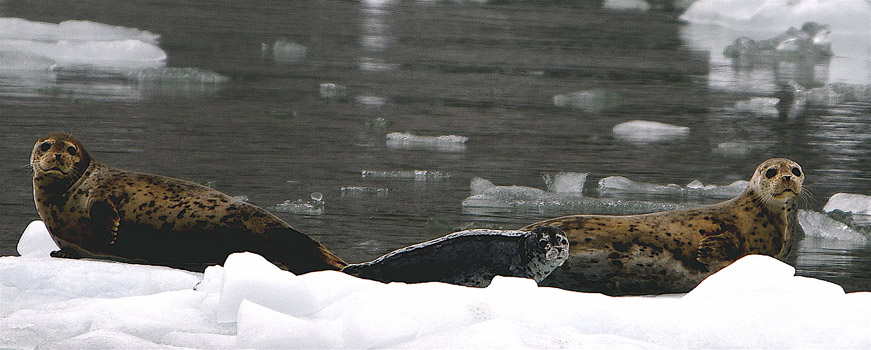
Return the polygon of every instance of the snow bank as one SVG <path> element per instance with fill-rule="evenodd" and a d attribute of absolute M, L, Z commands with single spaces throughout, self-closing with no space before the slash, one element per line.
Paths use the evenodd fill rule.
<path fill-rule="evenodd" d="M 9 349 L 60 348 L 141 349 L 180 347 L 195 349 L 370 348 L 618 348 L 641 349 L 686 348 L 870 348 L 871 293 L 845 293 L 840 286 L 812 278 L 796 277 L 794 268 L 767 256 L 750 256 L 711 276 L 689 294 L 652 297 L 615 297 L 538 287 L 533 280 L 497 277 L 488 288 L 470 288 L 438 283 L 406 284 L 367 281 L 333 271 L 317 272 L 298 276 L 280 270 L 253 253 L 233 254 L 223 267 L 210 267 L 203 275 L 168 268 L 99 261 L 48 258 L 49 247 L 23 257 L 0 257 L 0 344 Z M 31 240 L 48 233 L 34 225 L 21 238 Z"/>

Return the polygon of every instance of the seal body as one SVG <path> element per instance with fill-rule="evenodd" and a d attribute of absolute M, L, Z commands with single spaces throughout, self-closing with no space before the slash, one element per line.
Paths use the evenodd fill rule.
<path fill-rule="evenodd" d="M 476 229 L 457 232 L 432 240 L 394 251 L 370 262 L 348 265 L 343 271 L 355 276 L 385 282 L 404 282 L 409 283 L 432 282 L 441 282 L 476 287 L 487 287 L 495 275 L 529 278 L 541 281 L 568 258 L 568 241 L 566 235 L 559 228 L 544 226 L 530 231 Z"/>
<path fill-rule="evenodd" d="M 204 186 L 168 177 L 118 170 L 93 160 L 78 140 L 68 134 L 53 133 L 37 141 L 32 154 L 34 197 L 37 210 L 60 250 L 51 254 L 57 257 L 110 259 L 123 262 L 162 265 L 200 271 L 211 265 L 222 264 L 228 255 L 235 252 L 250 251 L 260 254 L 280 267 L 298 274 L 317 270 L 340 269 L 346 264 L 313 239 L 293 229 L 290 225 L 263 209 Z"/>
<path fill-rule="evenodd" d="M 721 203 L 697 208 L 628 216 L 578 215 L 556 218 L 536 223 L 523 228 L 529 230 L 547 225 L 561 228 L 571 241 L 570 257 L 564 265 L 553 272 L 542 284 L 571 290 L 619 295 L 658 294 L 687 292 L 708 276 L 744 256 L 754 254 L 769 255 L 784 261 L 791 250 L 795 236 L 802 235 L 797 220 L 796 197 L 801 193 L 804 174 L 798 164 L 788 159 L 777 158 L 765 161 L 756 169 L 747 188 L 740 196 Z"/>

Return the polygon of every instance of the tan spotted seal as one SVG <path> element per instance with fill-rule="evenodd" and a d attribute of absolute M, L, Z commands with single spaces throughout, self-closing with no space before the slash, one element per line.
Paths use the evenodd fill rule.
<path fill-rule="evenodd" d="M 163 265 L 193 270 L 202 270 L 209 265 L 222 264 L 230 253 L 246 251 L 258 253 L 282 268 L 298 274 L 318 270 L 337 270 L 347 265 L 322 245 L 262 208 L 236 199 L 213 189 L 190 182 L 162 176 L 120 170 L 102 164 L 92 158 L 79 140 L 66 133 L 53 133 L 41 138 L 35 145 L 32 154 L 34 197 L 37 210 L 60 250 L 51 254 L 56 257 L 109 259 L 124 262 Z"/>
<path fill-rule="evenodd" d="M 567 216 L 538 222 L 523 228 L 529 230 L 546 225 L 560 227 L 570 239 L 570 258 L 563 266 L 555 270 L 542 284 L 572 290 L 620 295 L 654 294 L 687 292 L 708 276 L 744 256 L 754 254 L 769 255 L 784 261 L 792 248 L 794 239 L 803 233 L 797 222 L 797 199 L 802 190 L 804 175 L 799 164 L 783 158 L 765 160 L 754 172 L 747 189 L 738 197 L 716 204 L 696 208 L 626 216 L 586 215 Z"/>
<path fill-rule="evenodd" d="M 394 251 L 369 262 L 349 265 L 342 271 L 355 276 L 385 282 L 404 282 L 409 283 L 432 282 L 441 282 L 474 287 L 487 287 L 496 275 L 511 277 L 529 278 L 540 282 L 568 258 L 569 242 L 563 230 L 550 226 L 541 226 L 530 231 L 520 230 L 507 230 L 475 229 L 456 232 L 445 236 Z"/>

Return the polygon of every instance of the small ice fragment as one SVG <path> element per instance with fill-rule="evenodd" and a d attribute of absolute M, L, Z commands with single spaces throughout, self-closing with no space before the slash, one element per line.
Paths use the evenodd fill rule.
<path fill-rule="evenodd" d="M 305 215 L 323 215 L 325 206 L 323 200 L 315 200 L 315 197 L 322 199 L 322 195 L 319 191 L 311 194 L 312 201 L 306 201 L 299 199 L 295 201 L 287 200 L 284 202 L 276 205 L 273 210 L 277 212 L 298 214 Z"/>
<path fill-rule="evenodd" d="M 644 143 L 662 141 L 668 141 L 677 138 L 682 138 L 688 136 L 690 131 L 688 127 L 677 126 L 653 121 L 635 120 L 616 125 L 613 129 L 613 133 L 616 138 L 627 141 Z"/>
<path fill-rule="evenodd" d="M 348 195 L 355 196 L 353 195 L 371 194 L 375 194 L 380 196 L 385 195 L 389 192 L 389 188 L 381 188 L 361 186 L 348 186 L 346 187 L 342 187 L 341 190 L 343 196 Z"/>
<path fill-rule="evenodd" d="M 378 118 L 371 119 L 366 121 L 365 124 L 366 126 L 376 128 L 385 128 L 391 125 L 393 123 L 392 122 L 382 117 L 376 117 Z"/>
<path fill-rule="evenodd" d="M 449 174 L 438 171 L 419 170 L 403 171 L 404 170 L 391 171 L 361 170 L 361 176 L 365 178 L 375 178 L 398 179 L 412 179 L 417 181 L 438 180 L 449 178 Z"/>
<path fill-rule="evenodd" d="M 780 99 L 771 97 L 754 97 L 749 100 L 737 101 L 735 107 L 738 112 L 751 113 L 758 115 L 771 115 L 776 116 L 779 112 L 776 106 L 780 103 Z"/>
<path fill-rule="evenodd" d="M 343 99 L 349 97 L 349 90 L 346 86 L 340 85 L 333 83 L 320 83 L 319 94 L 321 98 L 330 99 Z"/>
<path fill-rule="evenodd" d="M 555 175 L 545 174 L 543 176 L 544 180 L 547 187 L 548 191 L 561 194 L 569 194 L 582 195 L 588 173 L 565 172 L 561 172 Z"/>
<path fill-rule="evenodd" d="M 618 107 L 622 102 L 622 97 L 618 94 L 612 91 L 603 89 L 590 89 L 592 90 L 579 91 L 565 94 L 555 95 L 553 98 L 553 104 L 558 107 L 581 109 L 589 113 L 600 113 Z"/>
<path fill-rule="evenodd" d="M 288 41 L 285 39 L 279 39 L 274 42 L 272 46 L 272 57 L 275 62 L 283 64 L 293 64 L 305 61 L 307 54 L 307 48 L 303 45 L 293 42 Z"/>
<path fill-rule="evenodd" d="M 836 210 L 853 213 L 871 215 L 871 196 L 848 193 L 836 193 L 830 197 L 828 201 L 823 208 L 823 211 L 827 213 Z"/>
<path fill-rule="evenodd" d="M 471 180 L 470 187 L 471 191 L 471 195 L 479 195 L 483 194 L 489 190 L 497 187 L 490 181 L 479 177 L 475 177 Z"/>
<path fill-rule="evenodd" d="M 812 211 L 804 210 L 799 210 L 798 215 L 799 222 L 807 237 L 812 237 L 864 243 L 868 241 L 868 237 L 861 233 L 851 228 L 847 225 L 824 214 Z"/>
<path fill-rule="evenodd" d="M 242 202 L 249 202 L 250 199 L 249 198 L 247 195 L 236 195 L 238 196 L 233 196 L 233 198 Z"/>
<path fill-rule="evenodd" d="M 24 231 L 18 243 L 17 248 L 19 255 L 24 256 L 32 255 L 48 257 L 51 252 L 59 249 L 58 247 L 51 237 L 43 221 L 39 220 L 35 220 L 28 225 Z"/>
<path fill-rule="evenodd" d="M 323 194 L 320 192 L 312 192 L 310 196 L 311 199 L 316 202 L 322 202 L 323 198 Z"/>
<path fill-rule="evenodd" d="M 229 81 L 228 77 L 211 71 L 188 67 L 181 68 L 179 67 L 161 67 L 159 68 L 148 68 L 139 70 L 130 71 L 125 74 L 129 80 L 141 83 L 166 84 L 220 84 Z"/>
<path fill-rule="evenodd" d="M 465 151 L 468 137 L 455 135 L 429 136 L 421 136 L 408 133 L 392 132 L 386 135 L 387 145 L 390 148 L 415 149 L 423 149 L 448 152 L 458 152 Z"/>
<path fill-rule="evenodd" d="M 382 106 L 386 103 L 386 99 L 382 97 L 372 96 L 357 96 L 354 101 L 369 108 L 377 108 Z"/>
<path fill-rule="evenodd" d="M 602 8 L 606 9 L 624 11 L 646 11 L 650 10 L 650 5 L 646 1 L 642 0 L 605 0 L 602 5 Z"/>

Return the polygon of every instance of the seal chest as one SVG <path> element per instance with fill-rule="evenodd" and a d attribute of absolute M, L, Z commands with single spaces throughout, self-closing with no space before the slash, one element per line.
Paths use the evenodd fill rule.
<path fill-rule="evenodd" d="M 346 264 L 313 239 L 293 229 L 290 225 L 263 209 L 201 185 L 163 176 L 130 172 L 109 167 L 93 160 L 78 140 L 68 134 L 54 133 L 41 138 L 34 147 L 31 160 L 33 170 L 34 198 L 37 210 L 60 250 L 51 254 L 56 257 L 83 258 L 101 258 L 125 262 L 163 265 L 200 271 L 209 265 L 222 264 L 228 255 L 235 252 L 250 251 L 260 254 L 277 265 L 298 274 L 316 270 L 341 269 Z"/>
<path fill-rule="evenodd" d="M 342 271 L 359 277 L 385 282 L 404 282 L 409 283 L 432 282 L 440 282 L 477 287 L 486 287 L 495 275 L 530 278 L 540 282 L 568 258 L 568 240 L 564 232 L 556 227 L 544 226 L 530 231 L 477 229 L 456 232 L 442 237 L 394 251 L 369 262 L 349 265 Z"/>
<path fill-rule="evenodd" d="M 796 199 L 801 192 L 804 174 L 799 165 L 789 159 L 776 158 L 767 160 L 757 167 L 752 176 L 748 187 L 740 196 L 721 203 L 697 208 L 638 215 L 575 215 L 546 220 L 527 226 L 523 230 L 532 230 L 546 225 L 562 228 L 571 242 L 570 256 L 566 264 L 554 271 L 542 284 L 572 290 L 603 293 L 612 295 L 678 293 L 689 291 L 706 277 L 742 257 L 751 254 L 769 255 L 785 261 L 800 228 L 797 222 Z"/>

